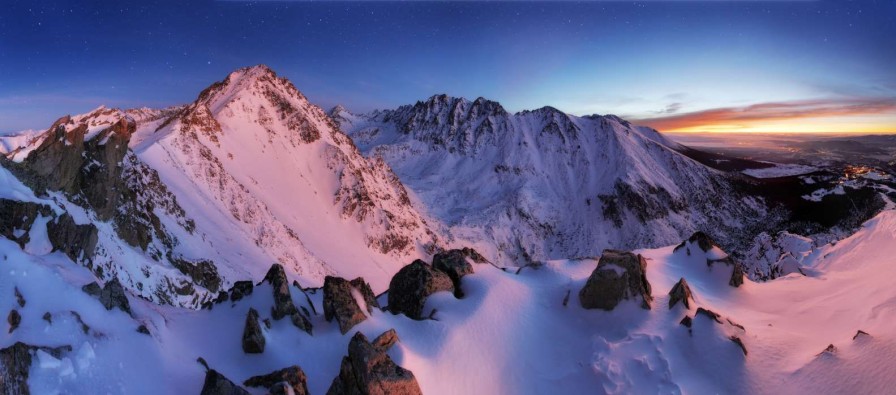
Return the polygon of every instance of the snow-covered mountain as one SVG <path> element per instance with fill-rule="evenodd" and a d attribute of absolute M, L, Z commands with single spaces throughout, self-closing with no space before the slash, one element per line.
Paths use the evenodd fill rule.
<path fill-rule="evenodd" d="M 412 105 L 357 116 L 338 106 L 329 113 L 369 158 L 383 158 L 407 186 L 416 193 L 433 214 L 450 227 L 452 236 L 474 246 L 494 262 L 516 264 L 579 256 L 594 256 L 605 248 L 631 248 L 668 245 L 700 229 L 713 229 L 722 242 L 744 237 L 743 230 L 767 213 L 763 201 L 738 192 L 731 176 L 698 163 L 677 151 L 681 147 L 650 128 L 638 127 L 613 115 L 576 117 L 550 107 L 510 114 L 498 103 L 481 98 L 473 101 L 438 95 Z"/>
<path fill-rule="evenodd" d="M 60 119 L 48 129 L 0 136 L 0 312 L 8 318 L 0 336 L 0 394 L 55 393 L 349 394 L 572 393 L 885 393 L 896 369 L 890 358 L 896 349 L 896 292 L 889 282 L 896 245 L 896 211 L 887 208 L 843 240 L 811 239 L 787 232 L 754 232 L 769 220 L 769 207 L 742 185 L 743 178 L 702 165 L 681 152 L 691 152 L 652 129 L 634 126 L 615 116 L 574 117 L 551 108 L 509 114 L 496 102 L 439 96 L 394 110 L 355 115 L 338 106 L 327 115 L 266 66 L 239 69 L 203 91 L 193 103 L 162 109 L 100 109 Z M 752 245 L 735 259 L 730 244 Z"/>
<path fill-rule="evenodd" d="M 79 241 L 88 245 L 85 251 L 72 251 L 72 258 L 84 262 L 102 279 L 118 278 L 129 290 L 156 302 L 197 307 L 235 279 L 261 275 L 274 261 L 283 264 L 305 284 L 320 285 L 327 274 L 362 275 L 378 290 L 384 289 L 389 278 L 405 261 L 432 255 L 441 245 L 435 229 L 413 206 L 403 185 L 382 160 L 364 158 L 348 137 L 341 133 L 323 111 L 313 105 L 290 83 L 263 65 L 237 70 L 202 92 L 194 103 L 160 110 L 138 109 L 124 111 L 101 107 L 87 114 L 59 119 L 48 131 L 14 136 L 7 140 L 2 164 L 38 193 L 40 204 L 59 212 L 52 220 L 66 215 L 74 219 L 71 223 L 88 229 Z"/>

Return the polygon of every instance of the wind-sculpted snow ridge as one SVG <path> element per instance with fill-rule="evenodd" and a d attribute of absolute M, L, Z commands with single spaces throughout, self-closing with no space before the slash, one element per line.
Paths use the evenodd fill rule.
<path fill-rule="evenodd" d="M 675 151 L 679 147 L 654 130 L 635 126 L 615 115 L 575 117 L 550 107 L 510 114 L 497 103 L 480 98 L 473 101 L 439 95 L 413 105 L 362 115 L 352 114 L 338 106 L 330 114 L 369 157 L 382 158 L 452 232 L 452 236 L 474 245 L 496 263 L 523 265 L 533 261 L 598 254 L 604 248 L 630 248 L 671 244 L 698 229 L 714 229 L 725 246 L 750 236 L 748 229 L 768 212 L 763 201 L 739 192 L 735 181 L 725 174 L 707 167 Z"/>

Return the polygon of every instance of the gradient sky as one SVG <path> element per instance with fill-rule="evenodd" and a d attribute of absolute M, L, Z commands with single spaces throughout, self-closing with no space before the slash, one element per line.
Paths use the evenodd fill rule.
<path fill-rule="evenodd" d="M 510 112 L 549 105 L 577 115 L 614 113 L 668 131 L 896 132 L 896 1 L 823 1 L 473 2 L 77 1 L 5 1 L 0 12 L 0 131 L 46 127 L 62 114 L 85 112 L 102 104 L 119 107 L 162 106 L 192 102 L 202 89 L 238 67 L 264 63 L 293 81 L 312 101 L 326 108 L 339 103 L 354 111 L 396 107 L 440 93 L 471 98 L 481 96 L 501 102 Z"/>

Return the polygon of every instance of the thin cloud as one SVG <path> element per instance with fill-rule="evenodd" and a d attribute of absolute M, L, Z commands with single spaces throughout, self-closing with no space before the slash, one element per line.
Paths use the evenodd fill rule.
<path fill-rule="evenodd" d="M 763 103 L 742 107 L 732 107 L 711 109 L 702 111 L 633 120 L 636 124 L 646 125 L 656 129 L 665 131 L 724 124 L 754 124 L 760 122 L 776 121 L 794 119 L 881 114 L 891 114 L 896 115 L 896 98 L 880 99 L 820 100 Z"/>

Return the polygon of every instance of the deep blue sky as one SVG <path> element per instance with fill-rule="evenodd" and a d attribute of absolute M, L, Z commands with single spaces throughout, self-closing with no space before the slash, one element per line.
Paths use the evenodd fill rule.
<path fill-rule="evenodd" d="M 84 112 L 101 104 L 123 107 L 172 105 L 192 101 L 201 89 L 238 67 L 264 63 L 290 79 L 314 102 L 326 108 L 338 103 L 357 111 L 395 107 L 440 93 L 497 100 L 513 111 L 550 105 L 575 114 L 612 113 L 641 118 L 773 102 L 876 103 L 896 99 L 896 1 L 717 2 L 404 2 L 26 1 L 6 0 L 0 10 L 0 131 L 45 127 L 62 114 Z M 896 115 L 884 110 L 883 122 L 894 122 Z"/>

